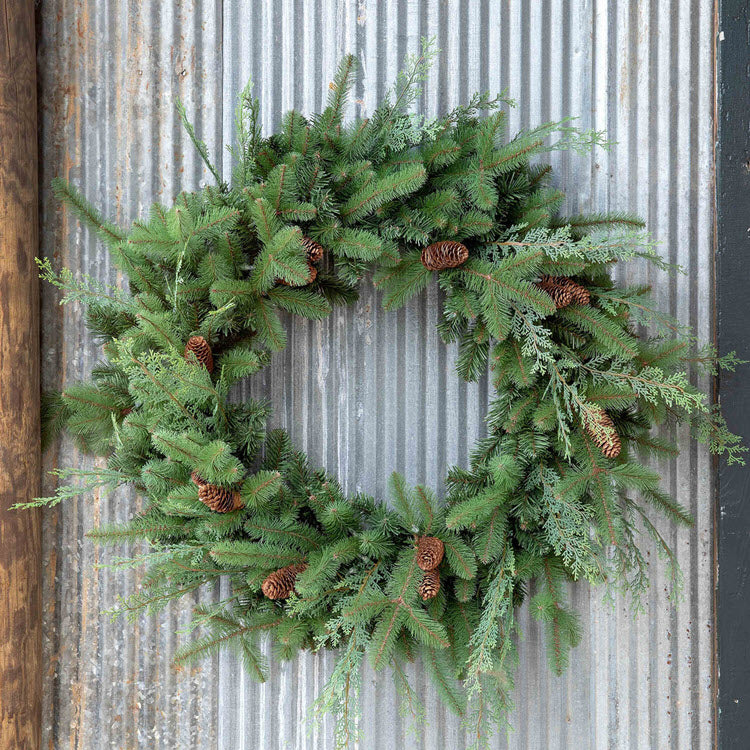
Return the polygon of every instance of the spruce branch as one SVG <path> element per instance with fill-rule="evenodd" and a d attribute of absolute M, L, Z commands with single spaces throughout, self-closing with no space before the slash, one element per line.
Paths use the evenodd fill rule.
<path fill-rule="evenodd" d="M 79 220 L 95 232 L 100 239 L 109 247 L 115 246 L 125 239 L 125 234 L 120 228 L 104 219 L 101 213 L 83 195 L 73 184 L 59 177 L 55 177 L 52 181 L 52 187 L 55 197 L 67 207 L 73 210 Z"/>
<path fill-rule="evenodd" d="M 222 185 L 222 179 L 217 169 L 213 164 L 208 153 L 208 149 L 204 141 L 198 138 L 193 125 L 188 118 L 186 110 L 184 105 L 180 99 L 176 99 L 175 105 L 181 121 L 188 135 L 196 150 L 201 157 L 206 166 L 215 178 L 217 185 Z"/>

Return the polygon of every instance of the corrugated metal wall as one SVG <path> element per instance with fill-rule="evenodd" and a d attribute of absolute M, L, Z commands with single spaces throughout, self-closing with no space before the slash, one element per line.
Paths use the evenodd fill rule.
<path fill-rule="evenodd" d="M 706 0 L 516 0 L 499 2 L 462 0 L 225 0 L 43 0 L 38 7 L 41 123 L 43 252 L 79 271 L 110 282 L 118 278 L 101 246 L 58 210 L 48 183 L 56 173 L 70 178 L 123 224 L 144 213 L 151 200 L 169 201 L 180 188 L 194 188 L 207 178 L 178 123 L 172 100 L 178 94 L 215 155 L 232 136 L 234 97 L 249 76 L 254 79 L 269 131 L 289 107 L 319 109 L 338 58 L 351 50 L 363 61 L 351 114 L 368 114 L 392 80 L 405 53 L 418 50 L 420 35 L 436 36 L 442 51 L 420 102 L 426 113 L 444 111 L 479 89 L 507 89 L 520 102 L 510 119 L 514 128 L 577 113 L 581 126 L 607 130 L 618 146 L 590 157 L 555 156 L 558 179 L 569 195 L 568 210 L 631 209 L 645 216 L 666 257 L 687 267 L 688 274 L 671 281 L 636 264 L 620 271 L 628 281 L 651 281 L 664 308 L 696 327 L 702 340 L 711 332 L 713 8 Z M 112 622 L 102 611 L 138 587 L 139 573 L 95 568 L 127 551 L 97 549 L 84 535 L 97 523 L 129 518 L 139 501 L 122 492 L 112 497 L 88 496 L 46 514 L 44 738 L 48 748 L 210 748 L 258 750 L 332 748 L 330 721 L 317 732 L 304 722 L 306 711 L 332 665 L 331 658 L 307 658 L 276 668 L 265 686 L 250 684 L 235 660 L 226 655 L 181 672 L 170 665 L 188 602 L 176 605 L 158 618 Z M 712 466 L 704 451 L 689 446 L 679 460 L 664 468 L 665 482 L 698 519 L 693 531 L 666 530 L 685 571 L 685 599 L 677 611 L 667 603 L 665 568 L 651 551 L 653 582 L 645 615 L 634 620 L 625 601 L 575 586 L 571 596 L 583 613 L 584 637 L 566 677 L 550 677 L 538 628 L 525 612 L 513 733 L 496 738 L 497 748 L 709 748 L 712 743 Z M 321 323 L 291 323 L 290 344 L 251 390 L 268 395 L 276 405 L 276 419 L 316 461 L 339 473 L 347 488 L 382 494 L 390 469 L 438 488 L 449 464 L 463 462 L 481 427 L 489 383 L 466 386 L 453 375 L 454 350 L 441 347 L 435 332 L 437 293 L 435 286 L 404 310 L 385 316 L 370 286 L 357 304 Z M 461 749 L 468 743 L 457 721 L 441 708 L 425 677 L 416 677 L 430 723 L 411 738 L 388 675 L 365 674 L 361 748 L 380 750 L 405 747 Z M 98 354 L 76 307 L 61 309 L 46 287 L 43 314 L 44 379 L 47 388 L 87 376 Z M 66 441 L 46 458 L 48 466 L 87 463 Z"/>

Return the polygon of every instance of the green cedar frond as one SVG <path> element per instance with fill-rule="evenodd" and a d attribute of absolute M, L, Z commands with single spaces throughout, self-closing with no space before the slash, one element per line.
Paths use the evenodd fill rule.
<path fill-rule="evenodd" d="M 113 489 L 127 481 L 127 477 L 117 470 L 99 468 L 94 470 L 74 469 L 54 469 L 49 472 L 50 475 L 57 477 L 60 481 L 54 495 L 49 497 L 39 497 L 29 501 L 16 503 L 10 506 L 10 510 L 49 506 L 51 507 L 68 500 L 88 493 L 94 490 L 100 490 L 104 488 Z M 83 483 L 71 485 L 66 482 L 71 479 L 82 479 Z"/>

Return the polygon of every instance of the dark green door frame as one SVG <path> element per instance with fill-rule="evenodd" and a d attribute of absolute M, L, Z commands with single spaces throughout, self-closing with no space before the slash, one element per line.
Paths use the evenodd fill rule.
<path fill-rule="evenodd" d="M 750 360 L 750 5 L 747 0 L 719 0 L 717 51 L 716 244 L 716 320 L 717 342 L 721 354 L 735 350 L 740 358 Z M 719 463 L 716 529 L 718 571 L 717 575 L 716 620 L 718 645 L 715 675 L 718 713 L 717 746 L 722 750 L 750 747 L 750 470 L 742 467 L 729 467 Z M 731 430 L 750 439 L 750 379 L 747 365 L 737 373 L 722 374 L 718 384 L 721 403 Z"/>

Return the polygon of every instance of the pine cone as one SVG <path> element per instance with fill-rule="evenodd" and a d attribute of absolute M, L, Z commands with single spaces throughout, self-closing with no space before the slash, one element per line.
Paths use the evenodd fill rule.
<path fill-rule="evenodd" d="M 568 287 L 571 293 L 572 304 L 577 305 L 588 305 L 590 302 L 590 291 L 585 287 L 570 279 L 567 279 Z"/>
<path fill-rule="evenodd" d="M 273 600 L 286 599 L 293 591 L 297 576 L 306 570 L 308 564 L 304 563 L 300 563 L 281 568 L 268 575 L 262 584 L 262 592 L 268 598 Z"/>
<path fill-rule="evenodd" d="M 209 373 L 213 372 L 214 366 L 213 358 L 211 349 L 206 339 L 201 336 L 191 336 L 188 341 L 185 348 L 185 358 L 190 362 L 190 353 L 192 353 L 198 361 L 201 364 L 207 369 Z"/>
<path fill-rule="evenodd" d="M 443 560 L 444 554 L 444 545 L 442 541 L 435 537 L 427 536 L 423 536 L 418 539 L 417 561 L 418 567 L 424 571 L 431 571 L 437 568 Z"/>
<path fill-rule="evenodd" d="M 458 242 L 452 241 L 442 241 L 431 244 L 423 249 L 421 255 L 421 262 L 429 271 L 438 271 L 457 267 L 461 265 L 467 260 L 469 253 L 468 248 L 464 245 Z"/>
<path fill-rule="evenodd" d="M 424 601 L 429 600 L 436 597 L 440 590 L 440 577 L 437 570 L 431 570 L 426 572 L 418 588 L 418 593 Z"/>
<path fill-rule="evenodd" d="M 558 309 L 572 304 L 581 305 L 589 304 L 590 300 L 590 293 L 586 288 L 569 278 L 564 276 L 556 276 L 542 275 L 541 279 L 536 285 L 548 294 L 552 299 Z"/>
<path fill-rule="evenodd" d="M 586 425 L 586 429 L 589 433 L 597 446 L 607 458 L 615 458 L 621 453 L 621 441 L 619 436 L 616 431 L 612 420 L 605 411 L 597 407 L 596 410 L 598 415 L 595 419 L 594 425 L 590 423 Z"/>
<path fill-rule="evenodd" d="M 320 261 L 323 257 L 324 253 L 324 249 L 321 244 L 309 237 L 303 235 L 301 242 L 302 246 L 306 252 L 307 258 L 310 263 L 315 263 Z"/>
<path fill-rule="evenodd" d="M 199 475 L 197 471 L 193 471 L 191 474 L 191 481 L 199 488 L 207 484 L 206 480 L 205 480 Z"/>
<path fill-rule="evenodd" d="M 572 300 L 572 295 L 567 286 L 559 284 L 559 279 L 566 277 L 554 277 L 547 275 L 542 275 L 541 280 L 537 284 L 538 287 L 549 295 L 558 309 L 566 306 L 570 304 Z"/>
<path fill-rule="evenodd" d="M 275 281 L 279 284 L 292 287 L 296 287 L 305 286 L 314 282 L 317 276 L 317 269 L 311 264 L 313 263 L 308 263 L 309 272 L 309 276 L 306 282 L 300 283 L 295 283 L 293 284 L 288 282 L 283 279 L 279 278 Z"/>
<path fill-rule="evenodd" d="M 237 491 L 203 482 L 205 483 L 199 485 L 198 499 L 212 510 L 219 513 L 224 513 L 237 510 L 243 507 L 243 503 L 240 495 Z M 201 481 L 200 476 L 196 478 Z M 192 480 L 197 483 L 196 479 Z"/>

